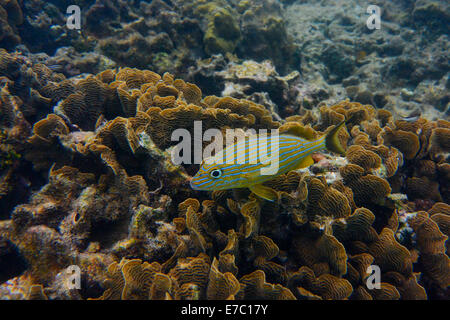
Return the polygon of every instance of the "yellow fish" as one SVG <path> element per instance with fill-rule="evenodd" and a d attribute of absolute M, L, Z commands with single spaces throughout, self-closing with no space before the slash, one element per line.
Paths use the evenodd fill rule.
<path fill-rule="evenodd" d="M 220 190 L 236 188 L 247 188 L 260 197 L 272 201 L 278 199 L 277 191 L 261 184 L 291 170 L 308 167 L 314 163 L 311 154 L 320 150 L 325 149 L 341 154 L 346 153 L 338 138 L 338 132 L 349 119 L 337 125 L 326 134 L 316 140 L 311 141 L 295 136 L 284 134 L 261 138 L 258 134 L 248 137 L 228 146 L 214 156 L 204 159 L 199 170 L 190 181 L 191 187 L 196 190 Z M 267 155 L 270 149 L 270 157 L 262 158 L 262 148 Z M 269 171 L 272 164 L 277 161 L 275 170 Z M 227 161 L 230 154 L 235 161 Z M 272 153 L 272 149 L 279 152 Z"/>

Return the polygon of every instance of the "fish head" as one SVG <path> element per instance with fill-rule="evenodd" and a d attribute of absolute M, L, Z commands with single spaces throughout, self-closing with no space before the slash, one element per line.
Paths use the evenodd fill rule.
<path fill-rule="evenodd" d="M 207 161 L 203 161 L 200 166 L 199 170 L 192 178 L 190 182 L 191 188 L 195 190 L 203 190 L 208 191 L 215 190 L 219 190 L 223 182 L 223 169 L 221 165 L 214 163 L 210 164 L 209 165 Z"/>

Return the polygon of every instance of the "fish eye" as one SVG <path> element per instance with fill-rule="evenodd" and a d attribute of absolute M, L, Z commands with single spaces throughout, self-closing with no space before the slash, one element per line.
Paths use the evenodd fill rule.
<path fill-rule="evenodd" d="M 223 172 L 219 169 L 215 169 L 211 171 L 210 174 L 211 177 L 216 179 L 220 177 L 221 177 L 222 173 Z"/>

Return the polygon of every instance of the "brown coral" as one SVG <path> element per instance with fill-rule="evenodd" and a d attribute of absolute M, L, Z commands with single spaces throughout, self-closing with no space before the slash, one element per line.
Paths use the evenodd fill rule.
<path fill-rule="evenodd" d="M 2 1 L 0 4 L 0 26 L 2 33 L 0 40 L 2 47 L 6 47 L 11 48 L 21 42 L 21 39 L 17 31 L 17 26 L 23 23 L 23 15 L 22 10 L 16 0 L 11 0 L 9 1 Z"/>
<path fill-rule="evenodd" d="M 346 156 L 349 162 L 358 165 L 362 167 L 366 170 L 374 169 L 378 168 L 381 164 L 381 158 L 375 153 L 369 150 L 365 150 L 363 146 L 354 145 L 347 148 Z"/>
<path fill-rule="evenodd" d="M 419 151 L 420 147 L 420 142 L 418 136 L 411 132 L 397 129 L 395 131 L 388 127 L 385 127 L 382 136 L 386 144 L 394 146 L 402 152 L 406 159 L 413 159 Z"/>
<path fill-rule="evenodd" d="M 291 117 L 283 124 L 275 121 L 272 112 L 261 105 L 244 99 L 212 96 L 203 97 L 200 88 L 166 73 L 162 76 L 150 71 L 126 68 L 110 70 L 79 80 L 62 78 L 43 65 L 34 64 L 28 71 L 36 81 L 33 104 L 26 95 L 8 96 L 11 81 L 2 90 L 2 125 L 13 132 L 24 106 L 57 105 L 56 114 L 36 115 L 32 136 L 28 139 L 26 156 L 34 165 L 34 170 L 48 173 L 48 181 L 23 204 L 15 209 L 6 232 L 0 225 L 1 235 L 16 245 L 30 265 L 28 270 L 34 286 L 28 297 L 58 297 L 55 278 L 74 258 L 90 282 L 103 284 L 103 299 L 421 299 L 444 295 L 448 280 L 448 258 L 445 245 L 449 230 L 447 197 L 449 168 L 445 158 L 448 122 L 420 119 L 416 122 L 392 121 L 391 113 L 366 105 L 345 101 L 330 107 L 320 104 L 320 120 L 311 111 Z M 211 193 L 192 191 L 187 184 L 194 167 L 187 165 L 174 165 L 165 149 L 174 145 L 170 138 L 174 129 L 183 128 L 193 133 L 195 121 L 202 121 L 203 128 L 279 129 L 284 133 L 315 139 L 341 121 L 355 115 L 338 138 L 347 148 L 347 161 L 328 155 L 317 155 L 315 168 L 293 171 L 264 183 L 277 191 L 280 201 L 272 203 L 255 197 L 246 190 L 222 190 Z M 20 60 L 0 50 L 0 69 L 19 77 Z M 369 290 L 366 285 L 368 266 L 379 265 L 382 273 L 381 290 Z M 407 193 L 409 202 L 396 200 L 391 191 Z M 410 213 L 422 204 L 428 212 Z"/>
<path fill-rule="evenodd" d="M 61 160 L 61 154 L 65 155 L 61 151 L 61 147 L 59 143 L 58 137 L 69 133 L 69 130 L 62 118 L 53 114 L 49 114 L 46 118 L 35 123 L 33 130 L 33 135 L 29 141 L 29 150 L 27 151 L 26 158 L 33 162 L 35 169 L 38 170 L 46 169 L 50 168 L 53 163 L 57 159 Z"/>
<path fill-rule="evenodd" d="M 232 298 L 236 295 L 240 288 L 239 281 L 235 278 L 233 274 L 229 272 L 221 273 L 218 269 L 218 260 L 214 259 L 211 265 L 211 269 L 210 271 L 207 292 L 206 294 L 208 299 L 213 300 L 223 300 Z"/>
<path fill-rule="evenodd" d="M 374 258 L 374 264 L 378 265 L 383 272 L 395 271 L 407 276 L 411 275 L 412 271 L 412 260 L 410 252 L 403 246 L 396 241 L 393 231 L 388 228 L 384 228 L 379 236 L 378 240 L 372 243 L 369 248 L 369 252 Z"/>
<path fill-rule="evenodd" d="M 437 223 L 430 218 L 426 212 L 419 212 L 407 222 L 414 229 L 417 238 L 418 248 L 420 254 L 419 258 L 424 266 L 426 274 L 432 279 L 438 283 L 440 287 L 444 288 L 450 286 L 450 258 L 444 253 L 446 252 L 445 243 L 448 238 L 449 237 L 442 233 Z"/>
<path fill-rule="evenodd" d="M 241 286 L 239 291 L 236 296 L 241 299 L 258 299 L 281 300 L 291 300 L 296 299 L 290 290 L 278 284 L 273 285 L 265 281 L 265 274 L 262 270 L 258 270 L 250 274 L 246 275 L 239 279 L 239 282 Z"/>
<path fill-rule="evenodd" d="M 344 246 L 333 236 L 324 234 L 316 239 L 311 239 L 305 236 L 297 236 L 294 240 L 292 249 L 295 256 L 301 264 L 310 267 L 316 274 L 320 275 L 328 273 L 338 276 L 341 276 L 346 273 L 347 269 L 346 262 L 347 257 Z"/>
<path fill-rule="evenodd" d="M 161 267 L 158 263 L 149 264 L 140 260 L 124 260 L 119 263 L 115 262 L 108 267 L 108 278 L 105 282 L 106 289 L 102 296 L 97 299 L 106 300 L 148 299 L 151 293 L 150 291 L 153 286 L 152 282 L 156 280 L 156 276 Z"/>
<path fill-rule="evenodd" d="M 349 186 L 353 190 L 355 203 L 359 206 L 370 203 L 382 203 L 387 195 L 391 192 L 391 187 L 387 181 L 377 176 L 370 174 L 365 175 L 363 168 L 354 164 L 350 164 L 341 168 L 340 172 L 344 180 L 345 185 Z"/>
<path fill-rule="evenodd" d="M 318 277 L 315 274 L 310 268 L 303 266 L 296 272 L 292 276 L 290 280 L 290 287 L 295 287 L 297 295 L 301 298 L 319 298 L 337 300 L 342 300 L 348 298 L 352 292 L 352 286 L 347 280 L 339 278 L 329 274 L 325 274 Z"/>

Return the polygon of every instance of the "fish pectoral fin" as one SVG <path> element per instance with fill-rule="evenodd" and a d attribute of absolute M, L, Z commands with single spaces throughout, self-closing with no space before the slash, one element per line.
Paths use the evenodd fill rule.
<path fill-rule="evenodd" d="M 258 196 L 262 198 L 270 201 L 274 201 L 279 199 L 279 196 L 277 192 L 273 189 L 269 187 L 265 186 L 262 185 L 262 184 L 259 184 L 255 185 L 249 186 L 249 189 Z"/>
<path fill-rule="evenodd" d="M 310 166 L 315 163 L 314 162 L 314 161 L 311 156 L 312 155 L 307 155 L 309 156 L 304 157 L 299 163 L 296 168 L 297 169 L 305 168 Z"/>

